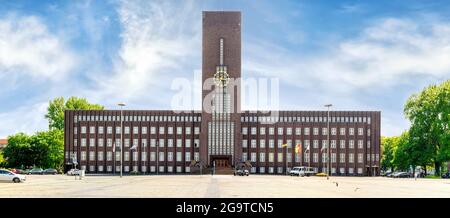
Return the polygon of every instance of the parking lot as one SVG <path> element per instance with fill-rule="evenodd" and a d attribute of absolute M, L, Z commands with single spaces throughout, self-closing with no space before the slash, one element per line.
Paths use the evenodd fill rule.
<path fill-rule="evenodd" d="M 254 197 L 258 198 L 275 197 L 407 197 L 450 197 L 450 180 L 440 179 L 398 179 L 379 177 L 332 177 L 328 180 L 324 177 L 299 177 L 264 175 L 252 175 L 243 177 L 226 175 L 218 175 L 214 176 L 208 175 L 171 175 L 149 176 L 125 176 L 121 178 L 117 176 L 87 176 L 80 180 L 75 180 L 74 176 L 56 175 L 28 175 L 26 182 L 17 184 L 11 183 L 0 183 L 0 197 L 67 197 L 71 198 L 86 197 L 169 197 L 192 197 L 196 198 L 211 197 Z"/>

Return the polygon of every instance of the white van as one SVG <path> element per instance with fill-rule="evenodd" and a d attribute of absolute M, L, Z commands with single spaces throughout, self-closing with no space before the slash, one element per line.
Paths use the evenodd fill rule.
<path fill-rule="evenodd" d="M 314 175 L 314 169 L 311 167 L 305 167 L 301 166 L 299 167 L 295 167 L 290 171 L 290 175 L 293 176 L 307 176 Z"/>

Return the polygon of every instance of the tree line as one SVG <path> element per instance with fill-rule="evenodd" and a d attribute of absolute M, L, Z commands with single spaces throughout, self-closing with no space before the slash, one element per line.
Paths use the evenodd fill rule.
<path fill-rule="evenodd" d="M 404 132 L 400 136 L 386 137 L 382 137 L 382 159 L 381 166 L 383 170 L 407 170 L 412 167 L 414 173 L 417 165 L 426 171 L 428 165 L 435 168 L 435 175 L 440 175 L 442 169 L 447 168 L 442 164 L 450 162 L 450 79 L 440 84 L 428 86 L 420 92 L 409 97 L 404 106 L 404 114 L 411 124 L 410 128 Z"/>
<path fill-rule="evenodd" d="M 104 106 L 89 103 L 85 98 L 71 97 L 66 100 L 61 96 L 50 101 L 45 116 L 49 124 L 49 129 L 46 131 L 37 132 L 31 136 L 24 133 L 19 133 L 8 136 L 8 145 L 5 147 L 0 155 L 0 164 L 5 167 L 16 168 L 26 168 L 30 167 L 53 168 L 62 170 L 64 165 L 64 110 L 103 110 Z"/>

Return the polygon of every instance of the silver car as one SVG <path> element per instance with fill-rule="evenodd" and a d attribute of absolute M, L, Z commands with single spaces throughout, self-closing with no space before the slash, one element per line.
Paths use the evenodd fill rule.
<path fill-rule="evenodd" d="M 4 181 L 17 183 L 22 182 L 26 180 L 26 176 L 24 175 L 16 174 L 10 171 L 2 169 L 0 169 L 0 181 Z"/>

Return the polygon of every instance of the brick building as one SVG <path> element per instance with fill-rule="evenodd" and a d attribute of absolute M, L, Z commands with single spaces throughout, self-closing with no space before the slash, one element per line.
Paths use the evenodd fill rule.
<path fill-rule="evenodd" d="M 203 87 L 211 85 L 211 90 L 202 90 L 202 102 L 211 103 L 200 111 L 177 112 L 168 110 L 124 110 L 122 115 L 120 110 L 69 110 L 65 112 L 65 152 L 66 170 L 73 166 L 69 165 L 76 159 L 78 165 L 89 173 L 112 173 L 120 171 L 120 154 L 124 160 L 122 170 L 126 173 L 134 171 L 147 174 L 196 173 L 202 168 L 207 171 L 213 167 L 217 170 L 228 169 L 239 166 L 244 162 L 250 165 L 251 173 L 284 174 L 294 166 L 311 166 L 318 172 L 326 172 L 327 160 L 331 163 L 330 172 L 334 175 L 379 175 L 380 157 L 380 111 L 330 111 L 329 117 L 330 133 L 330 156 L 328 160 L 328 132 L 327 111 L 277 111 L 269 113 L 244 111 L 240 111 L 240 82 L 235 82 L 241 78 L 241 12 L 203 12 L 202 65 L 202 73 Z M 300 152 L 295 152 L 296 144 L 300 146 Z"/>

